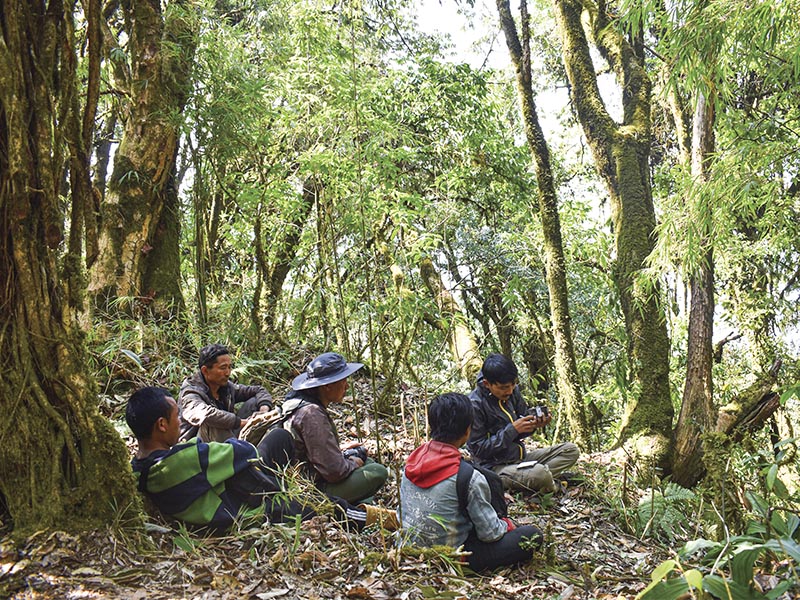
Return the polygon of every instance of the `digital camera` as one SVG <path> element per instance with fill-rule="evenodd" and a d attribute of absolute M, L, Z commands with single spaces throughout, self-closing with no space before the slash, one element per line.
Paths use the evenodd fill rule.
<path fill-rule="evenodd" d="M 550 416 L 549 410 L 547 406 L 543 404 L 539 404 L 535 406 L 528 409 L 527 414 L 529 416 L 533 416 L 539 418 L 544 418 Z"/>

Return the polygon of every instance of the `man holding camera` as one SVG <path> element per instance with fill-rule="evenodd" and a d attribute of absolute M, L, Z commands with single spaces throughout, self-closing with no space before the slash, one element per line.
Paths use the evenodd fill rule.
<path fill-rule="evenodd" d="M 577 462 L 579 451 L 576 445 L 568 442 L 533 450 L 526 450 L 524 441 L 534 430 L 543 428 L 550 422 L 551 417 L 546 407 L 540 405 L 529 410 L 517 387 L 518 370 L 513 361 L 503 355 L 495 353 L 486 358 L 479 374 L 476 387 L 469 396 L 474 410 L 474 420 L 468 444 L 469 451 L 480 466 L 493 469 L 500 477 L 506 489 L 550 493 L 561 489 L 556 477 Z"/>

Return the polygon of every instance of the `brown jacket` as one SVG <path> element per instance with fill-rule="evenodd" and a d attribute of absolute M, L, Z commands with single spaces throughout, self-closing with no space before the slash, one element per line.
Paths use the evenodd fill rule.
<path fill-rule="evenodd" d="M 180 441 L 185 441 L 199 435 L 204 442 L 216 441 L 223 442 L 232 437 L 237 437 L 240 420 L 235 411 L 236 404 L 241 403 L 254 398 L 258 408 L 264 406 L 272 408 L 272 398 L 268 391 L 261 386 L 246 386 L 229 382 L 218 390 L 218 399 L 213 398 L 201 372 L 197 371 L 182 383 L 178 401 L 180 409 Z"/>
<path fill-rule="evenodd" d="M 312 399 L 298 392 L 291 392 L 286 398 L 301 397 L 310 403 L 298 409 L 286 425 L 294 437 L 298 460 L 305 462 L 310 474 L 327 483 L 334 483 L 344 480 L 357 468 L 356 462 L 344 457 L 340 448 L 336 428 L 327 410 Z"/>

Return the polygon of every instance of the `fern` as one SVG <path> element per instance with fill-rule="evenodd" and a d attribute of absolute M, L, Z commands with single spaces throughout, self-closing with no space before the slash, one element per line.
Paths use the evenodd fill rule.
<path fill-rule="evenodd" d="M 668 482 L 662 489 L 651 488 L 640 501 L 636 511 L 638 522 L 639 534 L 643 536 L 649 534 L 655 537 L 665 537 L 672 542 L 684 532 L 684 528 L 688 523 L 688 516 L 696 495 L 692 491 L 672 482 Z"/>

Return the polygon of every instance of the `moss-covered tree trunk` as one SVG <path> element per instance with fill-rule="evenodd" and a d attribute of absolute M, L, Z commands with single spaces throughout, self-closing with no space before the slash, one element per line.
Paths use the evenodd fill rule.
<path fill-rule="evenodd" d="M 629 360 L 634 390 L 624 414 L 619 443 L 633 442 L 639 451 L 663 463 L 670 449 L 673 412 L 669 387 L 669 341 L 658 286 L 642 285 L 638 278 L 653 247 L 655 221 L 648 162 L 651 141 L 650 96 L 651 84 L 644 70 L 642 49 L 629 43 L 614 26 L 605 11 L 605 1 L 586 6 L 589 26 L 597 48 L 613 69 L 621 90 L 623 109 L 623 123 L 616 123 L 607 112 L 600 94 L 587 36 L 581 18 L 584 6 L 580 0 L 552 0 L 562 40 L 564 62 L 571 87 L 572 100 L 593 154 L 597 170 L 606 183 L 610 195 L 616 248 L 615 277 L 626 327 Z"/>
<path fill-rule="evenodd" d="M 17 536 L 47 528 L 79 529 L 105 523 L 139 506 L 125 446 L 109 422 L 97 414 L 95 389 L 86 371 L 85 352 L 57 270 L 57 250 L 62 243 L 64 218 L 60 205 L 59 189 L 65 166 L 65 128 L 72 117 L 67 114 L 78 107 L 69 96 L 76 58 L 67 33 L 73 27 L 73 6 L 51 1 L 47 4 L 5 0 L 0 11 L 0 230 L 0 352 L 3 359 L 0 381 L 0 499 Z"/>
<path fill-rule="evenodd" d="M 164 13 L 160 0 L 126 0 L 123 5 L 130 60 L 130 81 L 121 86 L 129 91 L 130 97 L 123 116 L 124 132 L 114 158 L 114 165 L 101 210 L 101 225 L 98 243 L 99 254 L 90 271 L 89 291 L 96 306 L 103 307 L 119 297 L 143 297 L 168 302 L 174 300 L 175 288 L 170 284 L 180 280 L 178 271 L 169 276 L 154 276 L 159 270 L 148 264 L 157 260 L 167 260 L 160 270 L 180 263 L 176 260 L 164 258 L 175 224 L 166 224 L 164 220 L 177 219 L 178 212 L 164 210 L 175 165 L 179 135 L 180 115 L 188 98 L 191 86 L 192 61 L 196 44 L 196 20 L 190 4 L 184 0 L 168 4 Z M 149 284 L 167 285 L 158 289 L 146 289 L 142 279 L 146 272 L 151 273 Z M 153 253 L 156 243 L 163 246 Z"/>
<path fill-rule="evenodd" d="M 529 20 L 526 0 L 521 1 L 521 16 L 522 42 L 510 11 L 509 0 L 496 0 L 501 24 L 516 73 L 517 85 L 528 144 L 535 162 L 538 187 L 538 207 L 543 230 L 545 274 L 548 287 L 555 351 L 556 386 L 565 408 L 572 439 L 582 448 L 589 449 L 591 439 L 582 399 L 573 344 L 566 277 L 566 270 L 558 208 L 558 202 L 550 160 L 549 149 L 539 122 L 531 82 L 531 66 Z"/>

